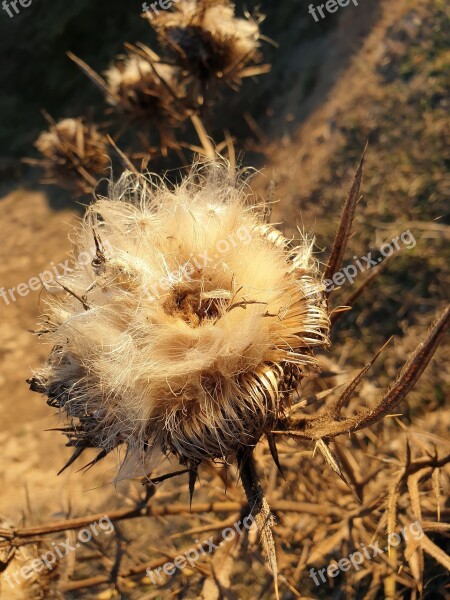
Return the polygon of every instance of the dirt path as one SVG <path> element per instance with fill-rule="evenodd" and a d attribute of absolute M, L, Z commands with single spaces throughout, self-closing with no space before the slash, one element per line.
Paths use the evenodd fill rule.
<path fill-rule="evenodd" d="M 6 515 L 16 521 L 21 520 L 26 504 L 27 489 L 35 518 L 39 518 L 40 513 L 45 513 L 45 518 L 67 508 L 70 500 L 75 511 L 96 503 L 93 494 L 83 494 L 83 491 L 99 485 L 102 481 L 101 473 L 108 468 L 107 464 L 97 472 L 82 477 L 73 470 L 57 477 L 58 471 L 70 455 L 70 450 L 64 447 L 64 439 L 60 433 L 44 431 L 58 425 L 57 417 L 52 415 L 43 398 L 29 391 L 26 381 L 30 374 L 46 357 L 48 350 L 29 330 L 35 329 L 39 314 L 43 308 L 40 291 L 29 291 L 28 295 L 21 297 L 14 291 L 15 302 L 7 295 L 8 305 L 0 296 L 0 355 L 1 359 L 0 396 L 2 418 L 0 422 L 0 453 L 2 458 L 0 473 L 0 514 Z M 0 254 L 0 284 L 7 290 L 27 282 L 34 277 L 66 258 L 68 246 L 67 235 L 77 221 L 76 211 L 53 212 L 44 194 L 19 190 L 0 201 L 0 220 L 3 232 Z"/>
<path fill-rule="evenodd" d="M 315 187 L 327 170 L 330 159 L 339 147 L 343 139 L 339 128 L 340 116 L 351 111 L 356 102 L 367 90 L 376 91 L 378 86 L 376 77 L 368 66 L 374 64 L 385 48 L 386 31 L 411 9 L 409 3 L 402 0 L 398 2 L 379 2 L 376 25 L 371 29 L 359 51 L 355 54 L 352 50 L 358 37 L 364 36 L 373 16 L 374 7 L 370 6 L 366 13 L 357 11 L 343 12 L 339 24 L 330 41 L 331 48 L 329 60 L 322 65 L 314 91 L 302 109 L 308 116 L 291 137 L 278 139 L 270 145 L 267 155 L 270 159 L 259 182 L 262 190 L 272 178 L 277 184 L 277 197 L 280 201 L 274 209 L 274 221 L 284 220 L 294 226 L 300 222 L 300 211 L 310 222 L 324 215 L 321 207 L 304 207 L 293 202 L 288 205 L 283 198 L 305 198 Z M 292 108 L 299 104 L 294 92 L 291 98 Z M 349 53 L 354 55 L 343 71 L 341 65 L 347 63 Z M 348 180 L 343 180 L 343 191 L 348 184 Z"/>

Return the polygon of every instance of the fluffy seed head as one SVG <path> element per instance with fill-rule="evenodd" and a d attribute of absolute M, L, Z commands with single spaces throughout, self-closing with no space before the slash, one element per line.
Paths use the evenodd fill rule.
<path fill-rule="evenodd" d="M 123 62 L 117 61 L 104 73 L 108 88 L 107 99 L 109 103 L 122 112 L 136 120 L 150 119 L 159 123 L 162 119 L 168 125 L 173 126 L 181 120 L 180 113 L 176 105 L 185 97 L 186 93 L 180 77 L 179 68 L 160 62 L 158 57 L 154 55 L 155 60 L 146 59 L 141 56 L 131 53 Z"/>
<path fill-rule="evenodd" d="M 259 46 L 260 35 L 258 22 L 250 18 L 235 18 L 235 4 L 227 0 L 182 0 L 174 6 L 172 11 L 163 11 L 158 15 L 151 14 L 148 18 L 158 34 L 161 42 L 171 48 L 182 65 L 203 81 L 213 78 L 224 79 L 233 84 L 237 84 L 244 76 L 258 74 L 257 69 L 253 68 L 247 72 L 248 65 L 260 61 Z"/>
<path fill-rule="evenodd" d="M 242 176 L 231 174 L 225 162 L 217 160 L 195 168 L 179 185 L 172 187 L 158 181 L 126 173 L 111 187 L 109 197 L 97 200 L 88 211 L 78 235 L 78 251 L 96 247 L 96 256 L 88 268 L 79 268 L 61 282 L 66 291 L 58 300 L 53 294 L 49 300 L 46 338 L 54 345 L 48 364 L 31 379 L 31 388 L 46 394 L 51 405 L 59 407 L 69 418 L 69 443 L 80 448 L 91 446 L 102 449 L 101 456 L 122 444 L 127 446 L 124 474 L 154 467 L 157 458 L 171 452 L 184 464 L 194 467 L 205 458 L 224 459 L 245 446 L 254 446 L 263 434 L 269 432 L 288 406 L 291 394 L 307 368 L 314 365 L 313 349 L 327 344 L 329 322 L 322 291 L 323 287 L 312 253 L 313 241 L 302 239 L 297 246 L 287 242 L 279 231 L 267 223 L 267 206 L 253 202 Z"/>

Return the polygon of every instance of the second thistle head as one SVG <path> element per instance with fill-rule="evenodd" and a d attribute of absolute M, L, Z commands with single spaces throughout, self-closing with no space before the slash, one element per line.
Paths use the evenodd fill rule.
<path fill-rule="evenodd" d="M 141 121 L 149 120 L 158 125 L 163 121 L 169 126 L 174 126 L 182 120 L 181 102 L 184 100 L 186 93 L 180 77 L 179 68 L 160 62 L 157 56 L 147 59 L 135 53 L 131 52 L 123 61 L 117 61 L 104 73 L 108 89 L 107 100 L 116 109 L 134 120 Z"/>

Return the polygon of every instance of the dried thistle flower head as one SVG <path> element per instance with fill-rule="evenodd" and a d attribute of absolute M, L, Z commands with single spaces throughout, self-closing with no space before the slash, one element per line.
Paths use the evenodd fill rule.
<path fill-rule="evenodd" d="M 52 564 L 52 570 L 42 569 L 41 552 L 49 550 L 49 544 L 39 545 L 32 543 L 18 547 L 14 546 L 3 546 L 0 550 L 0 597 L 10 600 L 62 600 L 62 596 L 58 591 L 61 574 L 60 566 L 57 562 Z M 0 518 L 0 527 L 14 529 L 13 524 L 7 520 Z M 41 568 L 35 569 L 33 563 L 41 562 Z M 22 569 L 26 569 L 27 577 L 22 576 Z"/>
<path fill-rule="evenodd" d="M 286 241 L 282 234 L 266 223 L 267 207 L 252 202 L 241 177 L 230 173 L 226 164 L 218 160 L 193 168 L 192 173 L 173 189 L 162 183 L 126 172 L 110 190 L 109 198 L 97 200 L 88 211 L 78 238 L 79 249 L 85 250 L 95 244 L 98 251 L 89 269 L 79 269 L 61 281 L 66 292 L 57 300 L 53 294 L 48 303 L 47 339 L 55 346 L 47 363 L 31 380 L 31 389 L 47 394 L 51 406 L 59 407 L 69 420 L 69 445 L 77 446 L 76 455 L 86 447 L 100 448 L 100 457 L 124 443 L 127 448 L 122 474 L 150 471 L 161 456 L 171 453 L 192 470 L 204 459 L 225 459 L 244 448 L 254 446 L 290 405 L 290 395 L 307 368 L 315 364 L 313 349 L 326 345 L 329 321 L 323 298 L 323 287 L 312 252 L 313 241 L 302 239 L 296 247 Z"/>
<path fill-rule="evenodd" d="M 38 161 L 27 161 L 33 164 L 39 164 L 44 170 L 44 182 L 49 183 L 57 183 L 66 188 L 73 189 L 80 193 L 91 193 L 96 183 L 95 175 L 104 174 L 110 162 L 108 154 L 107 140 L 97 129 L 95 125 L 87 124 L 80 118 L 70 118 L 51 123 L 49 130 L 42 133 L 34 144 L 44 158 Z"/>
<path fill-rule="evenodd" d="M 227 0 L 182 0 L 173 7 L 173 12 L 167 11 L 147 17 L 159 36 L 161 43 L 170 47 L 182 66 L 203 82 L 213 78 L 223 79 L 235 87 L 245 77 L 262 73 L 267 71 L 267 66 L 254 66 L 260 59 L 260 39 L 259 22 L 251 18 L 235 18 L 235 4 Z"/>
<path fill-rule="evenodd" d="M 108 89 L 107 94 L 107 101 L 118 110 L 135 120 L 150 119 L 157 123 L 164 121 L 165 125 L 174 126 L 183 120 L 183 116 L 180 110 L 180 103 L 186 96 L 186 91 L 181 78 L 179 68 L 160 62 L 158 57 L 148 49 L 148 58 L 132 53 L 122 62 L 117 61 L 104 73 Z M 146 51 L 141 51 L 144 55 Z"/>

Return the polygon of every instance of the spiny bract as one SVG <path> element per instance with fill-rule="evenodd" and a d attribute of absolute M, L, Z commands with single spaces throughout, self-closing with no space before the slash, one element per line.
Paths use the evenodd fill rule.
<path fill-rule="evenodd" d="M 230 172 L 226 162 L 219 159 L 194 167 L 191 173 L 175 187 L 140 175 L 125 173 L 110 189 L 109 198 L 98 199 L 88 211 L 78 235 L 78 250 L 86 251 L 96 245 L 95 256 L 89 268 L 78 267 L 53 289 L 64 294 L 50 296 L 44 337 L 54 345 L 48 364 L 31 379 L 31 389 L 47 394 L 50 405 L 58 407 L 69 417 L 69 444 L 78 448 L 98 447 L 102 456 L 124 443 L 127 448 L 121 476 L 149 471 L 163 455 L 171 453 L 191 469 L 205 459 L 225 459 L 242 448 L 254 446 L 264 433 L 268 433 L 289 405 L 291 395 L 307 367 L 314 365 L 313 349 L 327 344 L 329 320 L 323 296 L 323 285 L 312 256 L 313 240 L 302 239 L 296 247 L 267 222 L 268 206 L 254 202 L 241 175 Z"/>

